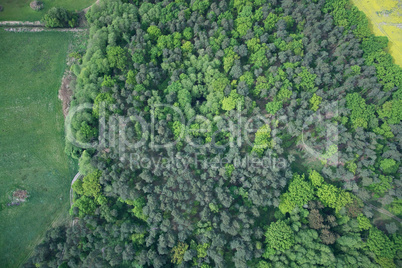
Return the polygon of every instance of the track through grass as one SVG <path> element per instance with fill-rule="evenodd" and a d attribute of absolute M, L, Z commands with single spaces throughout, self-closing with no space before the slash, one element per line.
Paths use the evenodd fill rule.
<path fill-rule="evenodd" d="M 65 67 L 65 62 L 68 46 L 74 36 L 70 33 L 49 32 L 37 33 L 9 33 L 0 28 L 0 184 L 0 268 L 19 267 L 27 258 L 35 246 L 42 238 L 48 228 L 57 221 L 64 221 L 68 215 L 70 182 L 76 171 L 72 160 L 68 159 L 64 152 L 64 120 L 62 112 L 61 103 L 58 98 L 58 92 Z M 28 190 L 30 197 L 27 202 L 19 206 L 8 206 L 12 192 L 18 188 Z"/>

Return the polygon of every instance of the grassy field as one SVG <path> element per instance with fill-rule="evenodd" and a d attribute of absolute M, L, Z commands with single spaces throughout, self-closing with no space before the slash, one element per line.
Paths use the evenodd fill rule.
<path fill-rule="evenodd" d="M 33 0 L 2 0 L 0 3 L 4 9 L 0 14 L 0 21 L 8 21 L 12 20 L 21 21 L 35 21 L 40 20 L 47 11 L 52 7 L 63 7 L 69 10 L 81 10 L 89 6 L 96 1 L 94 0 L 41 0 L 44 4 L 44 8 L 40 11 L 35 11 L 31 9 L 29 5 Z"/>
<path fill-rule="evenodd" d="M 27 258 L 34 247 L 41 239 L 48 228 L 53 224 L 68 219 L 69 195 L 69 186 L 75 172 L 74 168 L 75 164 L 64 153 L 64 130 L 61 103 L 58 99 L 58 92 L 65 67 L 65 62 L 68 46 L 73 37 L 70 33 L 47 32 L 39 33 L 9 33 L 0 29 L 0 184 L 0 267 L 19 267 Z M 30 197 L 27 202 L 19 206 L 8 206 L 12 192 L 18 188 L 28 190 Z"/>
<path fill-rule="evenodd" d="M 353 4 L 366 14 L 370 22 L 372 31 L 375 35 L 380 36 L 387 36 L 389 40 L 389 44 L 388 49 L 389 53 L 393 56 L 396 64 L 402 66 L 402 0 L 351 0 Z"/>

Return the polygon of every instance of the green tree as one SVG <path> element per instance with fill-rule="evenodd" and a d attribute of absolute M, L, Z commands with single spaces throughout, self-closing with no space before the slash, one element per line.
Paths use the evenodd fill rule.
<path fill-rule="evenodd" d="M 102 173 L 101 171 L 97 170 L 91 173 L 90 173 L 83 178 L 83 181 L 82 186 L 84 195 L 89 196 L 96 198 L 99 196 L 101 190 L 101 186 L 99 182 L 99 179 Z"/>
<path fill-rule="evenodd" d="M 80 195 L 84 195 L 83 183 L 81 179 L 78 179 L 73 183 L 72 188 L 74 191 L 75 192 Z"/>
<path fill-rule="evenodd" d="M 270 268 L 272 267 L 268 262 L 261 260 L 257 263 L 257 264 L 256 268 Z"/>
<path fill-rule="evenodd" d="M 278 23 L 279 18 L 275 13 L 271 12 L 270 12 L 267 17 L 264 21 L 264 27 L 266 31 L 271 32 L 276 26 L 277 21 Z"/>
<path fill-rule="evenodd" d="M 395 173 L 399 167 L 399 166 L 394 159 L 384 159 L 380 161 L 380 167 L 383 172 L 388 174 Z"/>
<path fill-rule="evenodd" d="M 292 230 L 284 221 L 280 220 L 277 221 L 272 223 L 271 223 L 266 232 L 265 233 L 266 241 L 268 248 L 271 248 L 277 250 L 283 251 L 290 248 L 294 243 L 295 242 L 294 238 L 294 234 Z"/>
<path fill-rule="evenodd" d="M 125 200 L 124 202 L 129 205 L 133 206 L 133 208 L 131 210 L 135 217 L 144 221 L 148 220 L 147 219 L 147 216 L 143 213 L 143 209 L 146 204 L 146 201 L 144 197 L 143 197 L 132 200 Z"/>
<path fill-rule="evenodd" d="M 300 83 L 296 84 L 296 88 L 300 90 L 311 92 L 315 92 L 317 89 L 315 86 L 315 81 L 318 75 L 310 73 L 306 67 L 302 67 L 302 71 L 298 74 L 298 78 L 300 79 Z"/>
<path fill-rule="evenodd" d="M 95 211 L 97 206 L 94 200 L 94 199 L 84 195 L 85 196 L 81 196 L 78 200 L 77 199 L 74 203 L 73 207 L 77 207 L 79 210 L 79 217 L 81 218 L 85 216 L 86 215 L 92 215 Z"/>
<path fill-rule="evenodd" d="M 181 47 L 184 53 L 185 52 L 191 53 L 193 50 L 193 46 L 191 42 L 190 41 L 186 41 Z"/>
<path fill-rule="evenodd" d="M 106 75 L 105 74 L 104 79 L 101 85 L 101 86 L 110 87 L 112 87 L 116 82 L 115 80 L 110 77 L 112 76 Z"/>
<path fill-rule="evenodd" d="M 374 252 L 377 256 L 378 257 L 382 257 L 390 259 L 392 259 L 395 257 L 396 249 L 393 242 L 381 231 L 376 228 L 377 227 L 372 227 L 369 231 L 369 235 L 367 241 L 367 245 L 373 253 Z"/>
<path fill-rule="evenodd" d="M 353 202 L 352 197 L 349 193 L 332 185 L 328 184 L 322 184 L 317 190 L 317 195 L 321 202 L 325 205 L 329 207 L 334 208 L 338 213 L 341 208 L 346 206 L 348 204 Z"/>
<path fill-rule="evenodd" d="M 353 75 L 359 75 L 361 72 L 361 67 L 357 65 L 355 65 L 351 66 L 351 67 Z"/>
<path fill-rule="evenodd" d="M 392 182 L 393 180 L 391 176 L 387 176 L 381 175 L 379 177 L 380 182 L 378 183 L 373 183 L 367 188 L 381 196 L 383 196 L 386 192 L 392 188 Z"/>
<path fill-rule="evenodd" d="M 397 199 L 393 201 L 390 205 L 389 210 L 393 213 L 397 215 L 402 215 L 402 199 Z"/>
<path fill-rule="evenodd" d="M 239 15 L 235 21 L 236 26 L 236 30 L 240 36 L 241 37 L 242 37 L 246 34 L 249 29 L 252 29 L 252 23 L 253 23 L 251 15 L 252 15 L 252 7 L 248 6 L 244 6 L 239 14 Z"/>
<path fill-rule="evenodd" d="M 44 16 L 41 20 L 45 23 L 45 27 L 52 28 L 57 28 L 70 27 L 72 28 L 76 26 L 78 21 L 77 19 L 77 15 L 61 7 L 52 7 Z"/>
<path fill-rule="evenodd" d="M 181 264 L 183 260 L 184 255 L 187 250 L 189 246 L 187 244 L 180 242 L 174 247 L 173 247 L 172 251 L 173 255 L 172 258 L 172 263 L 179 264 Z"/>
<path fill-rule="evenodd" d="M 387 122 L 390 124 L 398 124 L 402 119 L 402 100 L 398 99 L 393 99 L 395 100 L 385 102 L 382 106 L 378 111 L 379 117 L 382 119 L 388 118 Z"/>
<path fill-rule="evenodd" d="M 227 164 L 225 165 L 226 173 L 229 177 L 230 177 L 232 173 L 235 169 L 234 165 L 232 164 Z"/>
<path fill-rule="evenodd" d="M 154 25 L 152 25 L 148 27 L 147 31 L 150 36 L 153 40 L 157 40 L 161 34 L 162 34 L 160 29 L 156 26 Z"/>
<path fill-rule="evenodd" d="M 219 207 L 217 206 L 213 203 L 209 203 L 209 207 L 212 212 L 217 213 L 219 212 Z"/>
<path fill-rule="evenodd" d="M 240 95 L 235 91 L 237 90 L 232 90 L 229 96 L 224 98 L 222 102 L 222 109 L 226 111 L 229 111 L 234 109 L 237 107 L 242 107 L 244 102 L 244 97 Z"/>
<path fill-rule="evenodd" d="M 360 214 L 357 218 L 360 230 L 369 230 L 372 226 L 369 219 L 365 216 L 362 214 Z"/>
<path fill-rule="evenodd" d="M 296 173 L 293 175 L 293 179 L 289 185 L 288 191 L 281 196 L 281 202 L 279 208 L 283 214 L 290 212 L 297 206 L 301 207 L 307 203 L 314 198 L 314 190 L 312 185 L 309 181 L 305 180 L 304 173 L 302 176 Z"/>
<path fill-rule="evenodd" d="M 271 146 L 270 136 L 271 131 L 270 127 L 266 124 L 263 125 L 263 126 L 258 129 L 255 135 L 254 145 L 252 151 L 257 153 L 260 156 L 262 156 L 265 149 Z"/>
<path fill-rule="evenodd" d="M 313 170 L 311 170 L 309 174 L 309 178 L 311 182 L 314 187 L 320 187 L 324 181 L 324 179 L 317 171 Z"/>
<path fill-rule="evenodd" d="M 268 102 L 266 105 L 266 111 L 271 114 L 273 115 L 283 107 L 283 105 L 282 101 L 271 101 L 273 102 Z"/>
<path fill-rule="evenodd" d="M 106 112 L 109 107 L 109 105 L 115 103 L 115 100 L 110 93 L 101 93 L 99 94 L 98 94 L 94 101 L 93 110 L 93 115 L 97 118 L 99 118 L 100 115 L 99 112 L 100 107 L 103 103 Z"/>
<path fill-rule="evenodd" d="M 374 108 L 375 107 L 366 105 L 365 100 L 357 93 L 351 93 L 353 94 L 348 94 L 346 97 L 346 104 L 347 108 L 351 109 L 351 113 L 350 118 L 351 118 L 352 126 L 355 128 L 360 127 L 364 128 L 368 128 L 368 123 L 373 116 L 374 118 Z"/>
<path fill-rule="evenodd" d="M 111 67 L 113 68 L 117 68 L 121 70 L 125 69 L 125 68 L 127 64 L 127 58 L 125 49 L 119 46 L 112 46 L 107 48 L 107 58 Z"/>
<path fill-rule="evenodd" d="M 197 258 L 205 258 L 207 255 L 207 251 L 210 246 L 210 244 L 206 243 L 198 245 L 197 246 Z"/>
<path fill-rule="evenodd" d="M 231 69 L 233 65 L 235 60 L 240 58 L 241 57 L 234 52 L 232 47 L 228 47 L 230 48 L 226 48 L 224 52 L 225 52 L 225 55 L 223 59 L 223 65 L 225 73 L 228 73 Z"/>
<path fill-rule="evenodd" d="M 83 142 L 87 142 L 92 140 L 96 137 L 98 133 L 97 129 L 88 124 L 88 122 L 86 121 L 82 121 L 80 125 L 80 127 L 76 134 L 76 136 L 77 140 Z"/>
<path fill-rule="evenodd" d="M 377 127 L 372 131 L 380 135 L 382 135 L 387 138 L 393 138 L 394 136 L 393 132 L 392 131 L 390 126 L 386 122 L 382 124 L 381 127 Z"/>
<path fill-rule="evenodd" d="M 95 168 L 92 166 L 91 161 L 91 157 L 89 153 L 88 153 L 86 149 L 82 154 L 79 160 L 79 170 L 80 174 L 84 175 L 84 176 L 95 171 Z"/>
<path fill-rule="evenodd" d="M 353 161 L 351 161 L 346 164 L 346 168 L 354 174 L 355 174 L 357 168 L 357 164 Z"/>
<path fill-rule="evenodd" d="M 134 72 L 132 71 L 134 70 L 129 70 L 127 74 L 127 78 L 126 82 L 127 84 L 136 85 L 137 81 L 136 83 L 136 76 Z"/>
<path fill-rule="evenodd" d="M 319 96 L 314 93 L 312 97 L 309 101 L 311 105 L 311 108 L 310 109 L 314 111 L 317 111 L 322 100 L 322 97 Z"/>
<path fill-rule="evenodd" d="M 183 32 L 183 37 L 187 40 L 191 40 L 193 37 L 193 33 L 192 28 L 188 27 L 186 27 Z"/>

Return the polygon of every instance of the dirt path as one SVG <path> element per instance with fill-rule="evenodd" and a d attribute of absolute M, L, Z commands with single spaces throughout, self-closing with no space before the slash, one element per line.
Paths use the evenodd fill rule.
<path fill-rule="evenodd" d="M 80 178 L 83 175 L 79 173 L 81 172 L 78 172 L 75 176 L 71 182 L 70 191 L 70 208 L 72 207 L 73 203 L 73 191 L 72 186 L 76 180 Z M 73 218 L 71 224 L 72 228 L 76 224 L 78 220 L 77 218 Z"/>
<path fill-rule="evenodd" d="M 97 6 L 99 4 L 100 0 L 97 0 L 95 3 L 88 7 L 84 9 L 83 10 L 84 13 L 87 13 L 90 8 L 94 5 L 96 4 Z"/>
<path fill-rule="evenodd" d="M 71 183 L 70 192 L 70 207 L 72 207 L 73 203 L 73 191 L 72 186 L 77 179 L 80 179 L 78 178 L 82 175 L 78 172 L 73 179 Z"/>
<path fill-rule="evenodd" d="M 390 217 L 397 221 L 401 224 L 402 220 L 390 212 L 382 208 L 379 208 L 371 204 L 365 202 L 365 204 L 373 209 L 374 209 L 383 214 L 388 216 L 389 217 Z"/>
<path fill-rule="evenodd" d="M 39 21 L 29 22 L 31 21 L 1 21 L 0 24 L 0 26 L 27 26 L 34 27 L 32 26 L 39 27 L 44 26 L 44 24 Z"/>
<path fill-rule="evenodd" d="M 54 28 L 36 27 L 17 27 L 13 28 L 4 28 L 5 31 L 12 32 L 80 32 L 85 31 L 88 29 L 78 28 Z"/>

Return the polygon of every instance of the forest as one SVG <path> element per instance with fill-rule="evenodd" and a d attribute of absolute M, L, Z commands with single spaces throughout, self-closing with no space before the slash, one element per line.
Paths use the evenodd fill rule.
<path fill-rule="evenodd" d="M 102 0 L 85 14 L 91 29 L 86 49 L 71 53 L 74 93 L 67 122 L 69 131 L 64 152 L 79 161 L 79 171 L 84 177 L 74 183 L 74 203 L 70 211 L 74 224 L 51 228 L 24 267 L 318 267 L 402 267 L 402 240 L 399 220 L 385 224 L 376 220 L 374 207 L 385 208 L 397 219 L 402 216 L 400 168 L 402 137 L 402 70 L 387 52 L 387 38 L 372 35 L 366 16 L 347 0 L 253 0 L 192 0 L 136 1 Z"/>

